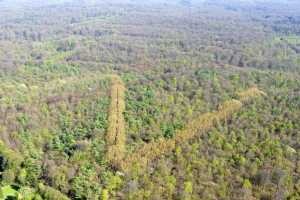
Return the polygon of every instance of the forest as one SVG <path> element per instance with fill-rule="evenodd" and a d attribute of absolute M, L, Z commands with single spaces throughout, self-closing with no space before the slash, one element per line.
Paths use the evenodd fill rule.
<path fill-rule="evenodd" d="M 0 200 L 220 200 L 300 200 L 300 2 L 296 0 L 100 0 L 0 0 Z"/>

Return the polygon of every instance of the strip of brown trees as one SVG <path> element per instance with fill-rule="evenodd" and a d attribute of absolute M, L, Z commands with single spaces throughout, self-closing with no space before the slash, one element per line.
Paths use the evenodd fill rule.
<path fill-rule="evenodd" d="M 228 117 L 242 108 L 243 104 L 251 99 L 265 94 L 257 88 L 251 88 L 239 94 L 240 100 L 231 100 L 224 102 L 222 106 L 220 106 L 219 110 L 202 115 L 194 119 L 188 124 L 185 129 L 178 131 L 175 137 L 171 139 L 162 139 L 150 143 L 145 145 L 129 156 L 121 163 L 121 167 L 123 171 L 128 172 L 134 166 L 139 166 L 140 169 L 144 169 L 154 160 L 165 154 L 169 153 L 176 148 L 176 146 L 180 144 L 185 141 L 189 140 L 200 134 L 203 134 L 213 127 L 217 121 L 223 120 L 227 120 L 227 116 Z"/>
<path fill-rule="evenodd" d="M 113 74 L 111 77 L 112 86 L 111 91 L 111 103 L 109 111 L 109 124 L 106 137 L 107 147 L 107 158 L 110 164 L 114 167 L 119 167 L 121 162 L 124 157 L 126 141 L 125 130 L 125 124 L 124 120 L 123 113 L 125 109 L 125 88 L 121 78 Z"/>

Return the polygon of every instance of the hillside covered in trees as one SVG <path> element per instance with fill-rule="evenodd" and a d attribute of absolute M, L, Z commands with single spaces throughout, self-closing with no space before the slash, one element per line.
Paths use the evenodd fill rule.
<path fill-rule="evenodd" d="M 296 200 L 300 199 L 300 3 L 296 0 L 118 0 L 107 1 L 78 0 L 0 0 L 0 200 L 105 200 L 116 199 L 143 200 Z"/>

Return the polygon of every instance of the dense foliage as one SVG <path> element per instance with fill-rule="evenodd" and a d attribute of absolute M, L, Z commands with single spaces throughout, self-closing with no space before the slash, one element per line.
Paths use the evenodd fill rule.
<path fill-rule="evenodd" d="M 279 200 L 283 199 L 296 200 L 300 198 L 300 3 L 292 0 L 276 1 L 172 0 L 150 0 L 146 2 L 129 0 L 97 1 L 66 0 L 34 1 L 28 0 L 16 3 L 12 0 L 0 0 L 0 199 L 52 200 L 63 199 L 207 199 L 238 200 L 242 199 Z M 258 98 L 245 98 L 248 88 L 257 88 L 264 93 Z M 224 115 L 229 102 L 237 107 Z M 222 117 L 206 120 L 207 116 L 216 116 L 221 113 Z M 134 161 L 149 162 L 145 165 Z"/>

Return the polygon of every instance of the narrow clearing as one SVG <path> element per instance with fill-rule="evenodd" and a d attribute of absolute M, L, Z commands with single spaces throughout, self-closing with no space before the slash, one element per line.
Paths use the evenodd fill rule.
<path fill-rule="evenodd" d="M 171 139 L 160 139 L 146 144 L 135 152 L 125 157 L 126 146 L 125 123 L 123 113 L 125 110 L 125 87 L 120 77 L 116 75 L 112 75 L 111 78 L 112 83 L 111 94 L 111 103 L 109 113 L 109 125 L 106 138 L 107 142 L 107 158 L 112 167 L 116 169 L 120 169 L 125 172 L 129 172 L 131 168 L 138 165 L 140 169 L 145 169 L 153 160 L 157 159 L 161 156 L 171 152 L 180 144 L 208 131 L 214 126 L 217 121 L 225 120 L 234 113 L 239 111 L 243 106 L 246 103 L 250 100 L 257 97 L 266 95 L 265 93 L 256 88 L 251 88 L 245 91 L 238 93 L 239 100 L 232 99 L 223 103 L 219 110 L 207 113 L 199 116 L 186 125 L 185 129 L 178 131 L 175 137 Z"/>
<path fill-rule="evenodd" d="M 118 167 L 124 156 L 126 139 L 125 132 L 125 126 L 123 114 L 125 110 L 125 88 L 123 83 L 119 76 L 113 75 L 111 77 L 112 86 L 111 91 L 111 103 L 109 111 L 109 125 L 106 138 L 107 144 L 107 158 L 110 164 L 114 167 Z"/>
<path fill-rule="evenodd" d="M 176 146 L 199 135 L 200 134 L 204 134 L 208 131 L 214 126 L 217 121 L 225 120 L 229 117 L 234 113 L 239 111 L 243 106 L 247 102 L 253 98 L 265 95 L 266 94 L 256 88 L 251 88 L 247 90 L 238 94 L 240 100 L 230 100 L 223 103 L 219 110 L 201 115 L 190 122 L 186 126 L 184 130 L 178 131 L 175 137 L 171 139 L 162 139 L 146 144 L 135 152 L 125 158 L 121 164 L 121 167 L 124 172 L 128 172 L 131 168 L 135 166 L 139 166 L 139 169 L 145 169 L 152 161 L 157 159 L 163 155 L 169 153 L 176 148 Z"/>

